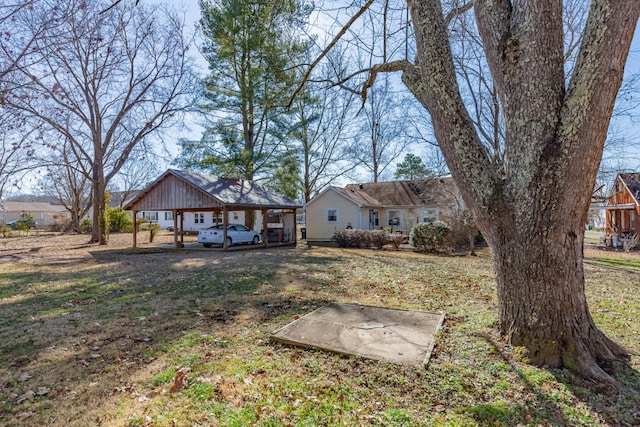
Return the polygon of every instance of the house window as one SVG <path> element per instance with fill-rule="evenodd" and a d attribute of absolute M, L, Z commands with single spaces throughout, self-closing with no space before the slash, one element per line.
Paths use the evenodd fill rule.
<path fill-rule="evenodd" d="M 204 213 L 195 213 L 194 216 L 194 223 L 197 224 L 204 224 Z"/>
<path fill-rule="evenodd" d="M 149 221 L 158 221 L 158 213 L 157 211 L 155 212 L 142 212 L 142 217 L 147 219 Z"/>
<path fill-rule="evenodd" d="M 439 218 L 439 213 L 437 208 L 424 208 L 422 212 L 422 222 L 425 223 L 430 223 L 438 220 Z"/>
<path fill-rule="evenodd" d="M 167 221 L 172 221 L 173 219 L 173 212 L 171 211 L 165 211 L 164 214 L 164 219 Z"/>
<path fill-rule="evenodd" d="M 395 226 L 400 225 L 400 211 L 398 210 L 389 210 L 388 213 L 388 225 L 391 226 Z"/>
<path fill-rule="evenodd" d="M 330 223 L 334 223 L 338 222 L 338 210 L 336 209 L 327 209 L 327 222 Z"/>
<path fill-rule="evenodd" d="M 224 215 L 220 211 L 217 215 L 214 211 L 212 214 L 212 223 L 215 224 L 222 224 L 224 221 Z"/>
<path fill-rule="evenodd" d="M 239 219 L 238 212 L 233 212 L 233 218 L 234 220 L 238 220 Z"/>
<path fill-rule="evenodd" d="M 636 212 L 632 211 L 630 213 L 630 228 L 632 232 L 635 231 L 635 213 Z"/>

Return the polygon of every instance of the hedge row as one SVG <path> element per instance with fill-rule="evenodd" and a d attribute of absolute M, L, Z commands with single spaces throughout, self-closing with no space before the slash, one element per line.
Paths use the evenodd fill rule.
<path fill-rule="evenodd" d="M 398 233 L 390 233 L 384 230 L 365 230 L 347 229 L 345 230 L 340 230 L 335 232 L 333 239 L 339 247 L 360 248 L 372 248 L 381 249 L 386 245 L 391 245 L 396 251 L 403 242 L 406 236 Z"/>

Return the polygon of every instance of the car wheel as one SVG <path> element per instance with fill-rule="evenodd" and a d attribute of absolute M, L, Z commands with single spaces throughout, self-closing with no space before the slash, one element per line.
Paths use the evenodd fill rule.
<path fill-rule="evenodd" d="M 232 245 L 232 241 L 231 237 L 227 237 L 227 247 L 233 246 Z"/>
<path fill-rule="evenodd" d="M 259 242 L 259 236 L 255 235 L 253 238 L 252 244 L 253 243 L 255 245 L 257 245 Z"/>
<path fill-rule="evenodd" d="M 212 246 L 212 244 L 208 243 L 202 243 L 203 247 L 208 248 Z"/>

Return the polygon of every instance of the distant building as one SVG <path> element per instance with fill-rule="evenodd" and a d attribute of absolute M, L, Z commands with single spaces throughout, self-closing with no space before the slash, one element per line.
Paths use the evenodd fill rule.
<path fill-rule="evenodd" d="M 11 221 L 20 219 L 21 213 L 27 213 L 31 215 L 38 224 L 38 229 L 46 229 L 63 224 L 70 219 L 70 213 L 63 205 L 55 205 L 45 202 L 30 202 L 2 201 L 0 204 L 0 223 L 5 224 Z"/>

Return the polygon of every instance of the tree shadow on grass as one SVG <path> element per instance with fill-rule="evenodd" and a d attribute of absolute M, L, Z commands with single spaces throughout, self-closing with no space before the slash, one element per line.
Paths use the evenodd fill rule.
<path fill-rule="evenodd" d="M 248 330 L 255 336 L 269 335 L 263 328 L 275 329 L 301 312 L 325 304 L 324 300 L 304 297 L 284 291 L 285 283 L 275 279 L 274 272 L 291 258 L 281 252 L 263 254 L 263 264 L 253 265 L 240 256 L 234 264 L 216 263 L 217 259 L 241 255 L 200 252 L 187 255 L 195 261 L 194 268 L 182 268 L 184 252 L 177 256 L 171 251 L 162 258 L 154 259 L 155 253 L 108 250 L 92 253 L 98 263 L 89 263 L 86 269 L 74 262 L 57 269 L 33 269 L 4 273 L 0 279 L 0 296 L 3 302 L 0 318 L 0 402 L 0 420 L 15 421 L 18 414 L 32 411 L 35 415 L 25 423 L 32 425 L 45 425 L 59 417 L 56 422 L 82 425 L 90 419 L 86 414 L 73 422 L 74 407 L 84 407 L 86 413 L 100 413 L 101 407 L 94 402 L 117 404 L 119 393 L 143 393 L 148 384 L 135 384 L 131 378 L 142 378 L 157 358 L 171 357 L 172 351 L 190 352 L 192 348 L 182 342 L 191 334 L 209 334 L 233 340 Z M 36 391 L 42 387 L 49 389 L 47 395 L 19 402 L 19 397 L 29 390 Z M 18 378 L 27 373 L 29 378 L 23 381 Z"/>
<path fill-rule="evenodd" d="M 562 409 L 558 402 L 562 397 L 556 390 L 543 386 L 543 383 L 536 379 L 539 368 L 523 369 L 516 366 L 509 355 L 490 336 L 483 334 L 474 334 L 479 338 L 485 340 L 519 378 L 527 388 L 538 400 L 535 413 L 528 407 L 522 404 L 491 403 L 465 408 L 481 425 L 496 423 L 503 425 L 511 425 L 524 422 L 538 424 L 550 421 L 559 425 L 575 425 L 587 422 L 576 408 Z M 614 367 L 613 377 L 630 389 L 623 391 L 617 390 L 610 386 L 586 380 L 565 369 L 551 369 L 547 371 L 572 395 L 599 414 L 608 425 L 633 426 L 640 425 L 640 372 L 627 364 L 621 363 Z"/>

